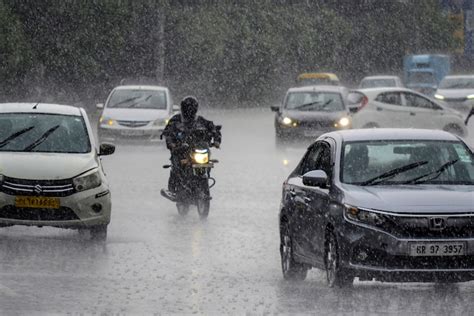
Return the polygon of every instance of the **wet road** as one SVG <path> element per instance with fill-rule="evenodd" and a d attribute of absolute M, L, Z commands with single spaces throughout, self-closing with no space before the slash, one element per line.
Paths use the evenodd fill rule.
<path fill-rule="evenodd" d="M 304 151 L 305 146 L 298 146 L 284 152 L 276 150 L 274 145 L 272 113 L 266 110 L 221 111 L 209 113 L 210 118 L 223 125 L 224 142 L 221 150 L 214 150 L 214 157 L 221 161 L 213 172 L 218 184 L 214 187 L 210 216 L 206 222 L 201 222 L 194 210 L 184 219 L 178 215 L 174 205 L 159 196 L 159 189 L 166 185 L 168 172 L 160 167 L 167 162 L 168 154 L 163 146 L 119 146 L 115 155 L 104 158 L 104 164 L 111 184 L 113 211 L 108 240 L 105 245 L 90 243 L 87 235 L 80 235 L 75 231 L 47 228 L 10 227 L 0 229 L 0 314 L 62 313 L 75 312 L 114 314 L 174 313 L 183 314 L 230 314 L 299 313 L 337 315 L 399 314 L 454 315 L 472 314 L 473 308 L 474 282 L 450 285 L 422 284 L 391 284 L 375 282 L 356 282 L 352 289 L 340 290 L 327 288 L 322 272 L 313 269 L 304 283 L 289 283 L 282 280 L 280 268 L 277 216 L 282 181 L 294 166 Z M 474 125 L 471 121 L 470 132 L 474 136 Z M 283 159 L 289 159 L 289 166 L 282 163 Z"/>

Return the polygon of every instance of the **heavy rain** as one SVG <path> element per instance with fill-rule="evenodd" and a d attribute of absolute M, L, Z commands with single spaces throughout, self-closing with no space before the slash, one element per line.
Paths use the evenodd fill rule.
<path fill-rule="evenodd" d="M 32 2 L 0 0 L 0 315 L 43 314 L 203 314 L 207 315 L 248 314 L 408 315 L 472 315 L 474 281 L 437 277 L 422 282 L 412 275 L 435 270 L 455 268 L 474 275 L 474 252 L 472 214 L 474 210 L 474 118 L 464 123 L 474 102 L 474 0 L 376 1 L 372 0 L 344 1 L 271 0 L 253 1 L 50 1 Z M 428 218 L 435 226 L 423 237 L 421 228 L 407 222 L 401 230 L 411 236 L 412 249 L 450 246 L 449 252 L 416 255 L 403 245 L 407 240 L 392 227 L 355 223 L 341 214 L 340 244 L 347 235 L 347 226 L 360 228 L 353 240 L 370 233 L 376 241 L 396 240 L 395 250 L 419 264 L 400 279 L 390 280 L 371 274 L 356 274 L 350 285 L 330 284 L 330 256 L 325 255 L 326 269 L 318 265 L 318 259 L 300 259 L 299 266 L 309 270 L 304 281 L 285 270 L 282 210 L 288 208 L 284 198 L 310 145 L 325 132 L 340 133 L 357 144 L 382 137 L 397 141 L 386 155 L 378 145 L 368 144 L 369 160 L 352 184 L 335 178 L 328 188 L 305 183 L 301 188 L 315 192 L 336 190 L 331 208 L 340 196 L 347 194 L 340 206 L 351 212 L 415 217 L 419 210 L 442 215 Z M 179 112 L 182 99 L 191 95 L 197 98 L 200 115 L 221 127 L 222 141 L 216 137 L 199 154 L 210 153 L 201 168 L 177 182 L 209 176 L 206 168 L 211 163 L 209 213 L 203 216 L 200 202 L 190 203 L 189 212 L 179 212 L 180 189 L 173 194 L 178 204 L 164 197 L 160 191 L 169 188 L 170 138 L 159 139 L 164 127 L 173 124 L 172 116 L 185 117 Z M 392 168 L 369 169 L 374 159 L 380 165 L 392 155 L 413 164 L 414 149 L 436 142 L 429 137 L 443 138 L 435 153 L 418 159 L 405 174 L 375 177 Z M 309 214 L 293 231 L 317 244 L 317 225 Z M 368 256 L 386 270 L 396 264 L 371 254 L 368 243 L 357 259 Z M 344 151 L 334 135 L 333 169 L 344 163 Z M 462 84 L 472 90 L 462 97 L 450 95 L 450 87 Z M 353 208 L 365 198 L 377 211 Z M 390 109 L 397 106 L 410 108 L 410 102 L 424 109 L 418 111 Z M 398 133 L 398 138 L 383 133 L 383 127 L 400 128 L 387 133 Z M 413 267 L 408 261 L 396 271 Z M 466 224 L 460 231 L 448 225 Z M 449 221 L 448 210 L 459 220 Z M 444 161 L 443 151 L 451 153 Z M 388 198 L 381 190 L 395 195 Z"/>

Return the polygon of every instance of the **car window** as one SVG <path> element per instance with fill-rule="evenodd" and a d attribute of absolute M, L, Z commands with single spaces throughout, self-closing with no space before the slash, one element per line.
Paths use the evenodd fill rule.
<path fill-rule="evenodd" d="M 308 172 L 314 170 L 324 170 L 329 176 L 332 172 L 331 167 L 331 157 L 330 148 L 328 144 L 324 143 L 318 143 L 318 144 L 310 148 L 307 152 L 299 166 L 297 174 L 299 175 L 303 175 Z"/>
<path fill-rule="evenodd" d="M 87 153 L 91 151 L 91 146 L 89 137 L 83 117 L 78 116 L 46 114 L 26 113 L 6 113 L 0 115 L 0 151 L 25 152 L 23 151 L 66 153 Z"/>
<path fill-rule="evenodd" d="M 378 95 L 375 100 L 382 103 L 393 105 L 402 105 L 401 96 L 402 95 L 398 92 L 386 92 Z"/>
<path fill-rule="evenodd" d="M 421 108 L 430 109 L 438 109 L 439 107 L 431 102 L 430 100 L 421 96 L 411 93 L 404 93 L 405 100 L 406 104 L 406 106 L 411 107 Z"/>

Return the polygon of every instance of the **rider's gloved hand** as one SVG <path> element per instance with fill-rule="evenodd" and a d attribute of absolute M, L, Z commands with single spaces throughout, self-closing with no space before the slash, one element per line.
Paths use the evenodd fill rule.
<path fill-rule="evenodd" d="M 220 148 L 220 143 L 218 142 L 214 142 L 213 146 L 216 148 Z"/>

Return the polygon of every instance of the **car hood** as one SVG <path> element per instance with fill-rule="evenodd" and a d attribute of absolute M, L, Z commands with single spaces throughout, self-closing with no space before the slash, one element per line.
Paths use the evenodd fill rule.
<path fill-rule="evenodd" d="M 474 186 L 461 185 L 457 186 L 453 185 L 407 185 L 373 186 L 361 186 L 342 184 L 342 190 L 344 191 L 345 203 L 355 206 L 360 207 L 392 212 L 409 213 L 434 213 L 457 212 L 474 212 Z"/>
<path fill-rule="evenodd" d="M 473 95 L 474 93 L 474 89 L 438 89 L 436 93 L 445 97 L 446 98 L 464 98 L 468 96 L 469 95 Z"/>
<path fill-rule="evenodd" d="M 69 154 L 47 153 L 20 153 L 4 152 L 0 154 L 0 174 L 8 177 L 33 180 L 48 180 L 67 179 L 72 178 L 88 170 L 98 167 L 98 162 L 94 153 L 82 154 Z"/>
<path fill-rule="evenodd" d="M 294 120 L 301 122 L 325 121 L 334 121 L 339 119 L 344 116 L 348 115 L 346 111 L 329 112 L 317 111 L 307 111 L 283 110 L 281 116 L 284 117 L 286 116 Z"/>
<path fill-rule="evenodd" d="M 124 109 L 120 108 L 116 109 L 106 108 L 102 115 L 107 118 L 115 120 L 138 121 L 150 121 L 160 119 L 166 119 L 170 116 L 167 110 L 151 109 L 142 109 L 134 108 L 132 109 L 128 108 Z"/>

